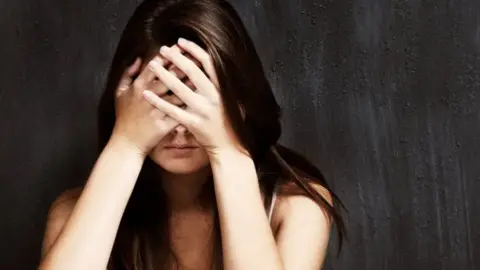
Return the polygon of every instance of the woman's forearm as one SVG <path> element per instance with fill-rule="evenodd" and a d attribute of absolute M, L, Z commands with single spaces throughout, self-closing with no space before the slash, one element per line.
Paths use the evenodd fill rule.
<path fill-rule="evenodd" d="M 66 269 L 73 270 L 77 269 L 85 270 L 106 269 L 121 218 L 133 189 L 145 158 L 134 148 L 120 138 L 112 137 L 100 155 L 91 173 L 83 191 L 62 231 L 40 265 L 39 269 L 55 269 L 62 270 Z"/>
<path fill-rule="evenodd" d="M 276 270 L 283 269 L 282 264 L 262 201 L 257 177 L 254 164 L 250 157 L 235 151 L 227 151 L 211 159 L 211 164 L 214 177 L 216 195 L 219 213 L 225 270 L 244 270 L 257 269 Z"/>

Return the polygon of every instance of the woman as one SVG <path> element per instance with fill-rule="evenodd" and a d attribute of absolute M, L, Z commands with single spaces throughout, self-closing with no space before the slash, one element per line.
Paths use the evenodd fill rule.
<path fill-rule="evenodd" d="M 51 207 L 44 239 L 40 269 L 280 269 L 318 270 L 323 262 L 327 247 L 331 221 L 335 221 L 341 240 L 344 226 L 336 208 L 339 202 L 329 189 L 320 172 L 304 158 L 277 143 L 281 133 L 279 109 L 253 44 L 239 17 L 230 4 L 223 0 L 146 0 L 136 10 L 123 33 L 111 66 L 106 88 L 99 107 L 100 155 L 84 187 L 64 192 Z"/>

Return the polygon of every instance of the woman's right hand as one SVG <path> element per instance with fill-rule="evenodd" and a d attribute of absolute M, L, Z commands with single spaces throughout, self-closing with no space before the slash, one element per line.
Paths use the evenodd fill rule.
<path fill-rule="evenodd" d="M 126 69 L 115 92 L 115 108 L 116 120 L 112 134 L 112 138 L 123 140 L 138 150 L 141 155 L 145 156 L 157 145 L 160 140 L 179 124 L 176 120 L 168 116 L 150 104 L 143 96 L 143 91 L 148 89 L 161 97 L 167 94 L 168 89 L 161 81 L 156 78 L 155 73 L 149 68 L 155 68 L 150 65 L 145 65 L 141 71 L 142 63 L 141 58 L 137 58 L 133 64 Z M 156 56 L 150 61 L 156 61 L 163 66 L 168 65 L 168 60 L 160 56 Z M 174 73 L 180 80 L 186 75 L 177 71 L 179 69 L 174 67 L 169 70 Z M 173 46 L 172 49 L 181 50 L 177 47 Z M 140 72 L 135 80 L 132 78 Z"/>

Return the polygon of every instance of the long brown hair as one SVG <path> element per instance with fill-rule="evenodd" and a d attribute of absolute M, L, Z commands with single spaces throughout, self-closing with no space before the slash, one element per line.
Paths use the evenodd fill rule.
<path fill-rule="evenodd" d="M 265 195 L 265 205 L 270 204 L 272 191 L 275 183 L 282 185 L 294 183 L 298 188 L 296 193 L 302 193 L 316 201 L 326 212 L 335 223 L 339 237 L 339 250 L 346 230 L 338 209 L 343 206 L 338 198 L 329 188 L 321 172 L 305 158 L 284 146 L 277 144 L 281 134 L 280 110 L 264 72 L 262 64 L 251 39 L 240 18 L 232 6 L 226 0 L 145 0 L 137 8 L 124 29 L 110 68 L 106 86 L 98 108 L 99 151 L 103 150 L 111 135 L 115 121 L 114 92 L 125 68 L 137 58 L 148 59 L 156 54 L 161 45 L 173 46 L 180 36 L 191 40 L 203 47 L 212 57 L 219 81 L 219 89 L 227 116 L 242 145 L 249 151 L 255 163 L 261 188 Z M 163 269 L 168 258 L 174 255 L 170 248 L 168 217 L 168 207 L 154 169 L 159 166 L 147 157 L 121 221 L 109 262 L 108 269 Z M 216 212 L 215 217 L 216 238 L 214 259 L 215 269 L 223 269 L 218 217 Z M 310 184 L 311 182 L 320 184 L 331 192 L 334 201 L 333 208 Z M 209 179 L 204 189 L 204 193 L 214 197 L 213 179 Z M 245 119 L 241 115 L 239 105 L 244 109 Z"/>

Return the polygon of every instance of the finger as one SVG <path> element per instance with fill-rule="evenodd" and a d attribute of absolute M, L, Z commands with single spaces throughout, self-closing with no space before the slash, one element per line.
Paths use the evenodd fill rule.
<path fill-rule="evenodd" d="M 181 81 L 163 67 L 162 65 L 158 64 L 154 61 L 149 63 L 159 79 L 163 82 L 168 89 L 169 89 L 181 99 L 188 106 L 192 108 L 198 108 L 199 103 L 201 96 L 194 92 Z"/>
<path fill-rule="evenodd" d="M 183 71 L 171 63 L 171 61 L 163 57 L 159 54 L 160 55 L 156 55 L 152 60 L 158 60 L 156 61 L 162 62 L 163 60 L 164 66 L 163 64 L 164 67 L 169 66 L 168 70 L 173 70 L 178 78 L 184 78 L 186 75 Z M 183 54 L 185 52 L 176 44 L 169 48 L 173 51 L 177 53 Z M 201 65 L 197 60 L 193 59 L 192 61 L 193 61 L 198 65 L 196 66 L 201 66 Z"/>
<path fill-rule="evenodd" d="M 127 75 L 130 77 L 132 77 L 138 70 L 141 66 L 142 60 L 140 57 L 137 57 L 132 65 L 129 66 L 126 70 Z"/>
<path fill-rule="evenodd" d="M 148 86 L 149 90 L 162 97 L 163 96 L 168 93 L 168 87 L 160 80 L 155 80 Z M 171 67 L 170 65 L 169 72 L 171 73 L 182 81 L 185 77 L 186 79 L 186 75 L 181 72 L 176 66 L 172 65 Z"/>
<path fill-rule="evenodd" d="M 166 133 L 167 133 L 178 125 L 181 124 L 176 121 L 176 120 L 165 114 L 165 113 L 158 109 L 154 106 L 150 104 L 148 100 L 144 100 L 147 102 L 153 107 L 151 112 L 150 114 L 153 118 L 156 124 Z"/>
<path fill-rule="evenodd" d="M 148 88 L 148 90 L 152 91 L 158 96 L 162 98 L 166 101 L 174 105 L 181 107 L 186 105 L 181 99 L 166 87 L 164 83 L 160 80 L 155 80 Z M 182 81 L 186 86 L 192 89 L 195 89 L 193 85 L 186 75 L 177 67 L 171 64 L 169 71 Z"/>
<path fill-rule="evenodd" d="M 176 44 L 175 44 L 169 48 L 171 48 L 171 50 L 172 50 L 179 53 L 183 53 L 184 51 L 183 49 Z M 169 63 L 171 62 L 167 60 Z"/>
<path fill-rule="evenodd" d="M 158 121 L 157 124 L 162 126 L 164 129 L 166 133 L 167 133 L 174 128 L 179 125 L 180 125 L 180 123 L 174 119 L 167 115 L 161 120 L 156 120 Z"/>
<path fill-rule="evenodd" d="M 132 77 L 138 72 L 141 66 L 142 61 L 141 58 L 137 57 L 133 63 L 125 69 L 119 82 L 119 86 L 124 85 L 130 85 L 133 79 Z"/>
<path fill-rule="evenodd" d="M 148 100 L 145 101 L 148 103 L 149 103 L 149 105 L 153 107 L 151 111 L 150 109 L 149 115 L 155 119 L 162 119 L 166 117 L 166 115 L 163 111 L 159 110 Z M 147 91 L 149 90 L 145 90 L 143 91 Z"/>
<path fill-rule="evenodd" d="M 149 85 L 152 81 L 154 81 L 156 77 L 154 72 L 149 68 L 145 67 L 150 67 L 147 62 L 147 64 L 143 69 L 143 70 L 135 80 L 134 84 L 135 83 L 137 87 L 142 89 Z M 167 66 L 171 63 L 169 60 L 162 57 L 159 57 L 155 55 L 150 61 L 150 62 L 155 60 L 163 66 Z M 175 44 L 176 45 L 172 46 L 172 50 L 173 50 L 180 53 L 182 51 L 180 47 Z"/>
<path fill-rule="evenodd" d="M 184 53 L 184 52 L 178 45 L 174 44 L 174 45 L 170 47 L 173 51 L 180 53 Z M 165 66 L 165 67 L 171 64 L 171 61 L 165 58 L 162 58 L 162 60 L 164 64 L 163 66 Z M 158 55 L 155 56 L 158 57 Z"/>
<path fill-rule="evenodd" d="M 139 69 L 141 65 L 141 58 L 137 57 L 132 65 L 128 66 L 125 70 L 120 79 L 116 90 L 116 95 L 119 96 L 125 92 L 127 90 L 128 90 L 132 82 L 132 77 Z"/>
<path fill-rule="evenodd" d="M 167 47 L 162 47 L 161 52 L 162 56 L 169 60 L 183 71 L 197 88 L 199 93 L 210 96 L 216 95 L 217 91 L 215 86 L 201 69 L 191 60 L 185 56 L 177 52 L 171 50 Z"/>
<path fill-rule="evenodd" d="M 146 68 L 142 72 L 135 81 L 137 85 L 137 87 L 143 90 L 149 86 L 152 82 L 156 82 L 156 76 L 155 72 L 152 71 L 150 65 L 149 66 L 147 62 Z M 167 66 L 172 63 L 167 59 L 158 55 L 156 55 L 148 62 L 155 61 L 156 61 L 162 65 L 162 66 L 167 67 Z M 172 50 L 177 51 L 175 52 L 181 53 L 182 51 L 180 47 L 176 45 L 172 45 Z"/>
<path fill-rule="evenodd" d="M 148 86 L 150 82 L 151 82 L 156 78 L 155 73 L 153 73 L 148 64 L 143 68 L 143 69 L 139 75 L 135 80 L 133 83 L 134 86 L 142 90 Z M 159 62 L 161 65 L 165 65 L 165 60 L 160 58 Z M 150 62 L 152 61 L 151 59 Z"/>
<path fill-rule="evenodd" d="M 219 87 L 218 79 L 211 57 L 205 50 L 195 43 L 191 41 L 187 40 L 183 38 L 179 38 L 178 43 L 181 47 L 184 50 L 190 54 L 196 59 L 200 62 L 211 81 L 215 84 L 215 86 Z"/>
<path fill-rule="evenodd" d="M 183 79 L 186 78 L 188 79 L 186 75 L 182 70 L 171 63 L 171 61 L 165 58 L 160 55 L 156 55 L 152 60 L 156 60 L 157 61 L 162 62 L 165 64 L 162 66 L 166 67 L 169 66 L 168 69 L 170 71 L 176 75 L 176 77 L 184 81 Z M 172 51 L 177 52 L 181 54 L 185 53 L 184 52 L 181 47 L 180 47 L 176 44 L 171 47 L 170 47 Z M 200 67 L 201 63 L 199 62 L 191 56 L 187 55 L 196 65 Z"/>
<path fill-rule="evenodd" d="M 186 105 L 177 95 L 173 94 L 173 92 L 170 91 L 169 93 L 167 90 L 167 93 L 163 95 L 157 95 L 166 101 L 174 105 L 181 107 L 186 107 Z M 186 82 L 183 83 L 188 87 L 192 89 L 194 89 L 194 87 L 192 83 L 189 80 Z M 159 83 L 160 83 L 163 85 L 160 80 Z M 168 94 L 171 92 L 172 94 Z M 167 88 L 164 86 L 163 86 L 163 87 Z"/>
<path fill-rule="evenodd" d="M 166 114 L 180 123 L 184 125 L 188 128 L 195 128 L 198 121 L 198 117 L 176 106 L 169 103 L 156 95 L 152 91 L 145 90 L 142 95 L 154 106 Z"/>
<path fill-rule="evenodd" d="M 171 64 L 168 70 L 173 73 L 178 78 L 186 85 L 195 92 L 197 89 L 189 79 L 187 75 L 179 68 L 172 64 Z M 200 67 L 201 65 L 196 59 L 192 59 L 193 57 L 189 55 L 187 55 L 196 65 Z M 166 94 L 172 93 L 172 96 L 174 96 L 172 92 L 170 91 L 169 93 L 168 90 Z M 162 84 L 161 80 L 157 83 Z M 169 61 L 166 59 L 165 59 L 165 60 Z M 162 92 L 161 92 L 162 94 L 164 93 Z"/>

